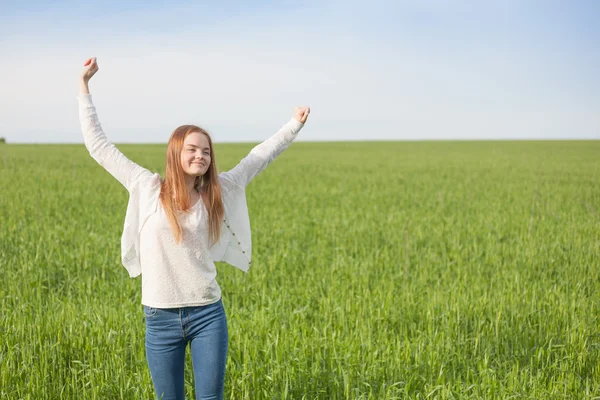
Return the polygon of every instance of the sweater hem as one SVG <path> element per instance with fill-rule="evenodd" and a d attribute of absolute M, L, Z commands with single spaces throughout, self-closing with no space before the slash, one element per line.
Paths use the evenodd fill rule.
<path fill-rule="evenodd" d="M 188 307 L 192 307 L 205 306 L 217 303 L 217 302 L 223 298 L 220 295 L 217 299 L 213 299 L 206 301 L 201 302 L 195 301 L 196 302 L 173 303 L 157 303 L 144 301 L 143 300 L 141 304 L 145 306 L 160 309 L 179 308 Z"/>

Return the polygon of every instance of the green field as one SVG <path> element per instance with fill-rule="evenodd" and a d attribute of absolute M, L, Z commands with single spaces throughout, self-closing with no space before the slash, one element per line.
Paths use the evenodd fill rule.
<path fill-rule="evenodd" d="M 219 264 L 219 281 L 228 318 L 230 339 L 225 392 L 229 399 L 600 399 L 600 141 L 573 142 L 449 142 L 295 143 L 247 188 L 253 235 L 253 266 L 247 275 L 225 264 Z M 144 348 L 144 323 L 139 279 L 130 279 L 120 263 L 120 241 L 128 192 L 90 157 L 83 145 L 0 145 L 0 399 L 152 399 L 153 391 Z M 123 145 L 118 147 L 130 158 L 153 171 L 163 173 L 165 145 Z M 216 157 L 221 170 L 230 168 L 252 148 L 251 144 L 217 144 Z M 191 399 L 194 378 L 188 363 L 186 389 Z"/>

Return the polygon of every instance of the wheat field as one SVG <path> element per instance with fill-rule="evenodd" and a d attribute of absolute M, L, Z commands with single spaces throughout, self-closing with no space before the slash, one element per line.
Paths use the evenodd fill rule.
<path fill-rule="evenodd" d="M 217 265 L 230 334 L 225 393 L 231 399 L 600 399 L 600 184 L 600 141 L 489 142 L 393 142 L 295 143 L 246 188 L 253 235 L 253 265 L 247 275 L 226 264 Z M 0 399 L 152 399 L 153 390 L 144 350 L 145 329 L 139 279 L 130 279 L 120 263 L 120 241 L 128 192 L 90 157 L 83 145 L 0 145 Z M 154 172 L 163 173 L 166 145 L 118 145 L 127 156 Z M 248 153 L 254 144 L 216 144 L 216 159 L 221 170 L 229 169 Z M 193 377 L 190 363 L 186 368 L 186 392 L 193 397 Z"/>

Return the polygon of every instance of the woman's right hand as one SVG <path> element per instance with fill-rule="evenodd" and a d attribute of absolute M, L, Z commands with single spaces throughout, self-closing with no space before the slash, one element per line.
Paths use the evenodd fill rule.
<path fill-rule="evenodd" d="M 95 57 L 91 57 L 93 58 L 88 58 L 84 64 L 84 68 L 80 76 L 81 80 L 87 84 L 89 81 L 94 75 L 98 70 L 98 65 Z"/>

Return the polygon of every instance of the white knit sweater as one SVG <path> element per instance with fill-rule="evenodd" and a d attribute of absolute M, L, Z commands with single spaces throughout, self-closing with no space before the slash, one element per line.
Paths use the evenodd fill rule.
<path fill-rule="evenodd" d="M 232 169 L 219 175 L 225 214 L 221 235 L 217 243 L 209 247 L 206 240 L 207 232 L 204 206 L 196 205 L 191 214 L 182 214 L 185 238 L 187 232 L 190 238 L 179 246 L 156 248 L 152 244 L 169 243 L 170 239 L 164 235 L 172 235 L 171 231 L 163 229 L 165 220 L 159 200 L 161 177 L 138 165 L 127 158 L 107 139 L 100 124 L 90 95 L 79 95 L 79 116 L 85 144 L 91 156 L 123 185 L 129 191 L 129 199 L 121 242 L 122 262 L 131 277 L 135 277 L 143 273 L 142 294 L 144 304 L 163 308 L 207 304 L 216 301 L 221 297 L 215 277 L 214 261 L 224 261 L 244 271 L 248 271 L 251 261 L 251 232 L 245 193 L 245 188 L 250 181 L 291 144 L 304 124 L 293 118 L 271 137 L 251 150 L 248 156 Z M 156 272 L 156 265 L 161 262 L 162 273 L 149 273 L 146 266 Z M 183 258 L 188 260 L 182 274 L 180 263 Z M 165 275 L 170 269 L 178 272 Z M 148 243 L 140 243 L 143 237 Z M 162 235 L 158 241 L 155 235 Z M 148 229 L 143 228 L 149 222 Z"/>

